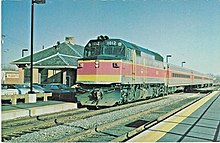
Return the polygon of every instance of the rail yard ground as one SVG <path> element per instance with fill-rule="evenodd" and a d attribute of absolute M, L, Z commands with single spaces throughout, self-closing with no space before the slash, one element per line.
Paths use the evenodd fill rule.
<path fill-rule="evenodd" d="M 97 110 L 90 110 L 83 108 L 73 110 L 69 110 L 61 113 L 54 113 L 50 114 L 31 117 L 22 118 L 14 120 L 2 121 L 2 141 L 7 142 L 62 142 L 73 141 L 71 142 L 80 141 L 93 142 L 122 141 L 126 141 L 141 132 L 171 116 L 184 108 L 189 107 L 211 94 L 209 93 L 177 93 L 170 95 L 161 97 L 114 107 Z"/>

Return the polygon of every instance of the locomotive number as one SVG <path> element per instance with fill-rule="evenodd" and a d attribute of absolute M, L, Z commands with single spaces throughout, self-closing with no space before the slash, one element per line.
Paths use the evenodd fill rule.
<path fill-rule="evenodd" d="M 100 42 L 92 42 L 92 45 L 95 46 L 99 46 L 100 44 Z M 90 45 L 89 44 L 89 46 L 90 46 Z"/>
<path fill-rule="evenodd" d="M 116 46 L 117 45 L 116 41 L 109 41 L 108 40 L 107 45 L 112 46 Z"/>

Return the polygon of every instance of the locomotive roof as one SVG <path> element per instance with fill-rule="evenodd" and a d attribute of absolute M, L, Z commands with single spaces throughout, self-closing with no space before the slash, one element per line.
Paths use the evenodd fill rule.
<path fill-rule="evenodd" d="M 162 61 L 163 63 L 163 57 L 159 54 L 148 49 L 138 46 L 134 44 L 121 39 L 108 39 L 110 40 L 114 40 L 122 42 L 125 46 L 133 49 L 138 50 L 147 54 L 155 56 L 155 60 Z"/>

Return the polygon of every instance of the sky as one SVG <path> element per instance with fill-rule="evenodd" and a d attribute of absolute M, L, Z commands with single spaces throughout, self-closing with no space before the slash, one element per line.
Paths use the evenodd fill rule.
<path fill-rule="evenodd" d="M 84 46 L 91 39 L 95 39 L 100 35 L 106 35 L 112 38 L 119 38 L 130 42 L 158 53 L 165 57 L 169 54 L 173 55 L 168 62 L 177 65 L 181 65 L 181 61 L 185 61 L 184 67 L 204 73 L 220 74 L 220 0 L 46 0 L 46 5 L 35 4 L 34 13 L 34 52 L 41 50 L 43 46 L 46 48 L 56 44 L 59 41 L 64 41 L 65 37 L 75 37 L 76 44 Z M 2 61 L 1 65 L 6 65 L 21 57 L 21 50 L 25 48 L 30 49 L 30 36 L 31 0 L 2 0 L 2 19 L 1 23 L 2 31 L 2 47 L 1 51 Z M 31 52 L 25 52 L 26 56 Z"/>

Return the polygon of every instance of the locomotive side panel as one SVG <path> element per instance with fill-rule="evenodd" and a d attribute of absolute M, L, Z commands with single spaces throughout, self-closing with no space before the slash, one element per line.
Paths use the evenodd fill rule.
<path fill-rule="evenodd" d="M 146 67 L 147 65 L 147 83 L 159 83 L 157 84 L 161 83 L 165 84 L 165 74 L 164 67 L 164 63 L 157 61 L 149 59 L 147 62 Z"/>
<path fill-rule="evenodd" d="M 133 82 L 132 77 L 132 62 L 127 61 L 123 61 L 122 64 L 122 72 L 121 73 L 122 79 L 121 83 L 124 84 L 131 84 Z"/>

